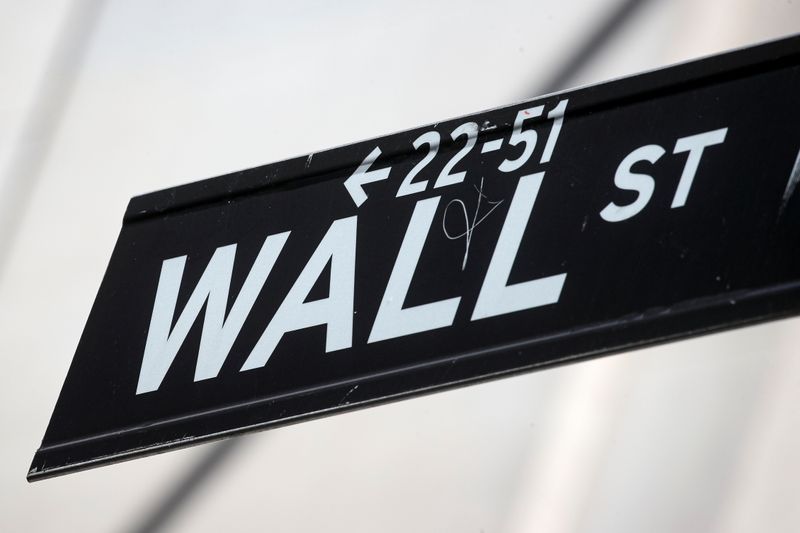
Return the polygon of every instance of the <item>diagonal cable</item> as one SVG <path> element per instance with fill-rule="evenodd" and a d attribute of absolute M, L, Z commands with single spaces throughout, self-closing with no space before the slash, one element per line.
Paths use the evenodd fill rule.
<path fill-rule="evenodd" d="M 140 523 L 130 530 L 130 533 L 156 533 L 163 530 L 177 513 L 190 499 L 201 485 L 209 479 L 239 445 L 243 439 L 239 437 L 233 437 L 209 447 L 207 451 L 177 483 L 169 490 L 168 494 L 155 508 L 150 511 Z"/>
<path fill-rule="evenodd" d="M 536 96 L 550 93 L 568 88 L 568 84 L 589 64 L 593 61 L 598 54 L 625 25 L 631 21 L 633 17 L 650 0 L 622 0 L 596 28 L 593 32 L 588 35 L 577 48 L 573 55 L 563 62 L 561 67 L 557 69 L 547 82 L 536 88 L 531 96 Z"/>
<path fill-rule="evenodd" d="M 104 6 L 104 0 L 74 0 L 57 37 L 29 111 L 24 119 L 16 147 L 4 171 L 5 177 L 0 194 L 0 278 L 5 271 L 13 245 L 30 200 L 72 95 L 85 57 Z"/>

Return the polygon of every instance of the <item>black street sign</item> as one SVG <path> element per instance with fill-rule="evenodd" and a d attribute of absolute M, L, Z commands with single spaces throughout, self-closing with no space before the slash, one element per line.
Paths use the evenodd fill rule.
<path fill-rule="evenodd" d="M 35 479 L 242 432 L 266 428 L 464 384 L 585 359 L 637 347 L 796 314 L 800 308 L 800 37 L 795 37 L 591 87 L 571 91 L 134 198 L 125 215 L 122 229 L 46 434 L 27 477 Z"/>

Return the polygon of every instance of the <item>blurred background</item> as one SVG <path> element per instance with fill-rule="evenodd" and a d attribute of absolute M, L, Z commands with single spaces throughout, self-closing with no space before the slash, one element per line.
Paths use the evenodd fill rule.
<path fill-rule="evenodd" d="M 432 532 L 791 532 L 800 530 L 800 320 L 789 320 L 502 380 L 262 433 L 226 445 L 210 444 L 31 484 L 24 477 L 45 429 L 120 228 L 122 214 L 131 196 L 522 100 L 550 90 L 604 80 L 800 32 L 799 0 L 674 0 L 389 2 L 352 0 L 343 2 L 46 0 L 0 1 L 0 236 L 0 531 L 173 532 L 239 531 Z"/>

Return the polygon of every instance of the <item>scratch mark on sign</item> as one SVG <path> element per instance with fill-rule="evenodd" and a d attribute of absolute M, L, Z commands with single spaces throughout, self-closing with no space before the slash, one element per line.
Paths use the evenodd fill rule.
<path fill-rule="evenodd" d="M 339 406 L 346 402 L 347 398 L 357 389 L 359 385 L 357 384 L 350 388 L 349 390 L 342 398 L 339 402 Z"/>
<path fill-rule="evenodd" d="M 483 193 L 484 179 L 481 179 L 479 188 L 475 187 L 478 197 L 477 205 L 471 221 L 470 222 L 465 203 L 460 199 L 453 199 L 447 205 L 444 212 L 442 220 L 442 228 L 445 235 L 449 240 L 455 240 L 465 236 L 465 251 L 462 262 L 461 271 L 465 270 L 468 258 L 473 233 L 476 227 L 484 221 L 504 200 L 494 201 L 489 200 Z M 465 226 L 465 231 L 456 235 L 451 235 L 446 228 L 446 219 L 451 206 L 457 203 L 461 208 L 463 214 Z M 489 211 L 479 218 L 482 199 L 486 199 L 487 203 L 492 206 Z"/>
<path fill-rule="evenodd" d="M 779 211 L 779 216 L 782 214 L 790 198 L 794 192 L 800 179 L 800 152 L 799 150 L 791 172 L 782 198 L 782 202 Z"/>

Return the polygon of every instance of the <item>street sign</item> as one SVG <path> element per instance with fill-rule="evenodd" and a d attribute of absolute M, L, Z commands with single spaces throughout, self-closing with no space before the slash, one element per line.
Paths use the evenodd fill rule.
<path fill-rule="evenodd" d="M 46 434 L 27 476 L 31 480 L 247 431 L 266 428 L 510 374 L 549 367 L 642 346 L 796 314 L 800 306 L 800 39 L 795 37 L 591 87 L 579 89 L 134 198 L 125 214 L 122 229 Z"/>

